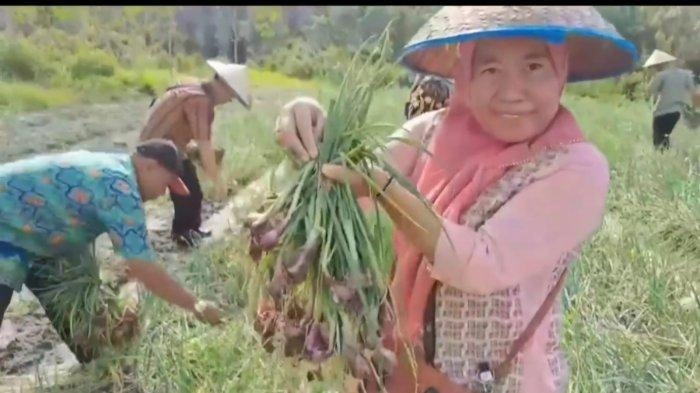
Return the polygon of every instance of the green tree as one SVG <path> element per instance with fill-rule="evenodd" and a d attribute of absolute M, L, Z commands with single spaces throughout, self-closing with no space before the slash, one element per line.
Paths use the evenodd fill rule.
<path fill-rule="evenodd" d="M 649 25 L 655 30 L 655 41 L 658 48 L 662 50 L 667 51 L 684 60 L 696 73 L 700 71 L 700 45 L 697 44 L 700 37 L 700 6 L 645 6 L 649 17 L 648 20 Z"/>

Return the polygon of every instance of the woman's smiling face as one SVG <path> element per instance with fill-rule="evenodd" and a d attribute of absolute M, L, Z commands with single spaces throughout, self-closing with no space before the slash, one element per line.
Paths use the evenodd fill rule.
<path fill-rule="evenodd" d="M 558 73 L 564 71 L 555 69 L 547 43 L 533 39 L 510 39 L 481 40 L 476 43 L 472 60 L 472 78 L 470 84 L 470 106 L 476 119 L 488 133 L 505 142 L 521 142 L 532 138 L 543 132 L 554 118 L 558 110 L 566 76 Z"/>

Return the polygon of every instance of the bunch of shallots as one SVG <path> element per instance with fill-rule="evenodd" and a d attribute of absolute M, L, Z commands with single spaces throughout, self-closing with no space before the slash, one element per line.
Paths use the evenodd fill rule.
<path fill-rule="evenodd" d="M 376 376 L 377 357 L 384 355 L 380 343 L 380 311 L 391 308 L 388 302 L 388 286 L 393 260 L 389 225 L 381 213 L 366 215 L 360 207 L 349 186 L 345 184 L 330 184 L 322 177 L 321 167 L 325 162 L 349 167 L 364 175 L 375 192 L 379 187 L 369 179 L 370 168 L 380 167 L 394 174 L 396 181 L 406 184 L 410 183 L 383 161 L 378 152 L 383 143 L 370 133 L 366 120 L 373 93 L 387 78 L 388 35 L 386 30 L 368 57 L 362 49 L 355 56 L 342 84 L 338 96 L 330 102 L 324 137 L 319 146 L 319 158 L 301 167 L 296 181 L 279 195 L 269 208 L 250 225 L 250 256 L 256 262 L 266 284 L 266 297 L 258 313 L 257 329 L 262 335 L 269 351 L 274 337 L 280 337 L 286 355 L 300 357 L 313 362 L 321 362 L 334 355 L 346 356 L 350 369 L 361 378 Z"/>

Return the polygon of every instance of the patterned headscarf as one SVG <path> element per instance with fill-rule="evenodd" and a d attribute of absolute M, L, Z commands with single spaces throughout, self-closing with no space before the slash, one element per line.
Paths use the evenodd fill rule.
<path fill-rule="evenodd" d="M 432 76 L 426 76 L 424 77 L 418 76 L 411 90 L 409 99 L 405 106 L 405 115 L 407 120 L 424 113 L 446 107 L 450 96 L 451 87 L 446 80 Z"/>

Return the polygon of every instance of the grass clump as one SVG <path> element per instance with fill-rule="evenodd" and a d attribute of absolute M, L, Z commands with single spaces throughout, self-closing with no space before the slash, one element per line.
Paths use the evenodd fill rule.
<path fill-rule="evenodd" d="M 101 50 L 94 49 L 89 51 L 82 51 L 77 54 L 70 69 L 71 74 L 74 79 L 84 79 L 91 76 L 99 76 L 108 77 L 113 76 L 118 65 L 117 59 L 113 55 Z"/>

